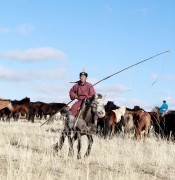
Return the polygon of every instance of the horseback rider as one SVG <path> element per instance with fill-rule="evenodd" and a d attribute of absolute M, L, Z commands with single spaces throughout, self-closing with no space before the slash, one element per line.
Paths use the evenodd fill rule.
<path fill-rule="evenodd" d="M 163 104 L 162 105 L 159 109 L 159 114 L 163 116 L 167 111 L 168 109 L 168 105 L 165 100 L 163 100 Z"/>
<path fill-rule="evenodd" d="M 79 109 L 83 102 L 86 98 L 91 98 L 95 93 L 94 86 L 93 88 L 92 84 L 86 81 L 88 76 L 88 74 L 87 73 L 83 71 L 82 73 L 81 71 L 79 75 L 80 79 L 80 80 L 74 83 L 77 83 L 70 89 L 69 94 L 71 100 L 77 99 L 75 100 L 77 100 L 71 107 L 67 114 L 67 123 L 68 127 L 72 127 L 74 123 L 74 119 L 77 114 Z M 98 116 L 94 115 L 94 121 L 96 125 L 97 123 Z"/>

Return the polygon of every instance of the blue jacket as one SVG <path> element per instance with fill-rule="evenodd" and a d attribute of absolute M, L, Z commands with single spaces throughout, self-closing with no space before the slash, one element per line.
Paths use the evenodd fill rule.
<path fill-rule="evenodd" d="M 165 103 L 163 103 L 161 107 L 159 109 L 159 113 L 161 114 L 167 111 L 168 109 L 168 105 Z"/>

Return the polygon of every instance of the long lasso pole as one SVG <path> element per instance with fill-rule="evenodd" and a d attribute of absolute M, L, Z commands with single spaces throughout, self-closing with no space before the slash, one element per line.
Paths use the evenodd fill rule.
<path fill-rule="evenodd" d="M 165 51 L 154 55 L 148 58 L 138 62 L 123 69 L 104 78 L 95 83 L 91 86 L 81 93 L 82 94 L 87 91 L 92 87 L 93 87 L 101 82 L 110 78 L 113 76 L 114 76 L 133 67 L 145 62 L 150 60 L 158 56 L 162 55 L 166 53 L 168 53 L 171 51 L 169 50 L 167 51 Z M 73 100 L 69 101 L 64 107 L 60 109 L 57 113 L 59 112 L 75 100 L 74 98 Z M 40 127 L 44 125 L 48 120 L 42 124 L 41 125 Z"/>

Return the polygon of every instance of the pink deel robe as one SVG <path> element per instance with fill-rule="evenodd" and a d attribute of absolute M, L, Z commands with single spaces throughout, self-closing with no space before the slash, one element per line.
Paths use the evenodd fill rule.
<path fill-rule="evenodd" d="M 71 110 L 72 115 L 75 116 L 77 112 L 77 111 L 81 104 L 83 100 L 87 97 L 87 98 L 91 98 L 95 93 L 94 87 L 93 87 L 91 83 L 86 82 L 82 85 L 79 83 L 77 83 L 71 88 L 69 93 L 71 100 L 74 100 L 77 94 L 78 98 L 78 101 L 77 101 L 72 105 Z M 95 114 L 94 120 L 97 120 L 98 118 L 97 114 L 96 116 Z"/>

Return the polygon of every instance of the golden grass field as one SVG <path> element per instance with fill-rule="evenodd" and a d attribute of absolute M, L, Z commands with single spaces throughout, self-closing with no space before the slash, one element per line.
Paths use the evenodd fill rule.
<path fill-rule="evenodd" d="M 52 147 L 59 139 L 60 134 L 57 130 L 61 126 L 58 121 L 53 124 L 49 125 L 40 126 L 43 121 L 37 121 L 33 124 L 24 120 L 20 120 L 17 122 L 12 122 L 8 123 L 4 122 L 0 122 L 0 179 L 3 180 L 54 180 L 58 179 L 73 180 L 104 180 L 108 179 L 112 180 L 117 179 L 118 180 L 162 179 L 175 180 L 175 144 L 171 141 L 168 142 L 164 140 L 158 139 L 151 135 L 146 140 L 146 142 L 134 140 L 132 136 L 127 136 L 123 134 L 116 136 L 111 139 L 105 140 L 94 135 L 94 143 L 92 147 L 92 151 L 89 158 L 84 158 L 83 156 L 87 147 L 87 138 L 83 136 L 82 159 L 80 160 L 76 159 L 76 150 L 77 142 L 74 146 L 75 152 L 75 157 L 68 157 L 68 141 L 66 140 L 62 150 L 56 155 L 53 154 Z"/>

